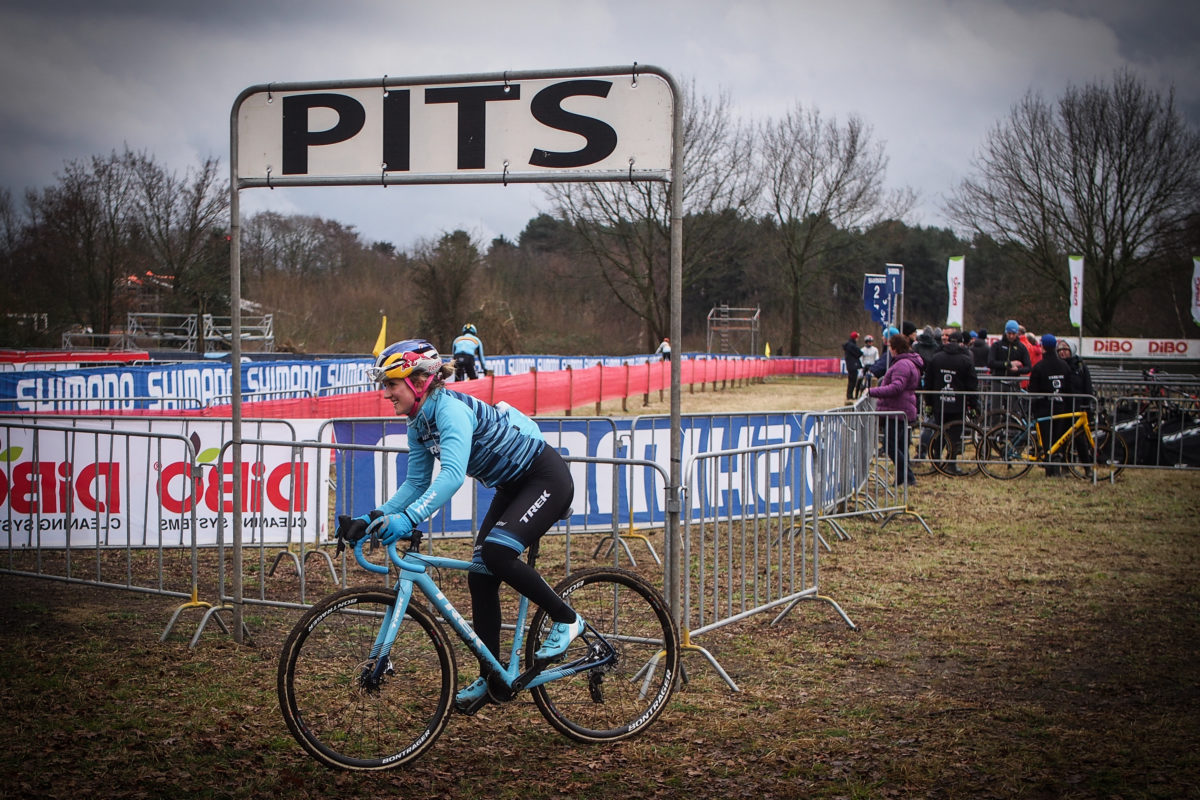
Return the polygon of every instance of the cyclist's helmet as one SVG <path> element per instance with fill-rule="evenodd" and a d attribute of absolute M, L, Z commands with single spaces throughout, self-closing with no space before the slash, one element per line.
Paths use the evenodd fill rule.
<path fill-rule="evenodd" d="M 407 378 L 415 372 L 435 374 L 442 365 L 440 354 L 430 342 L 422 339 L 408 339 L 390 345 L 379 354 L 373 367 L 368 369 L 368 377 L 373 381 L 381 383 L 386 380 Z"/>
<path fill-rule="evenodd" d="M 874 341 L 874 336 L 869 334 L 865 336 L 865 340 L 868 344 Z"/>
<path fill-rule="evenodd" d="M 461 329 L 461 333 L 466 334 L 477 335 L 477 329 L 475 325 L 470 323 L 466 323 Z"/>

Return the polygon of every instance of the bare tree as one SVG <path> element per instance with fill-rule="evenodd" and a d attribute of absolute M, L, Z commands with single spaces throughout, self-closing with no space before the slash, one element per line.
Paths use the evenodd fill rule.
<path fill-rule="evenodd" d="M 270 273 L 285 273 L 294 278 L 310 278 L 321 273 L 343 269 L 364 246 L 353 226 L 309 215 L 287 215 L 266 211 L 253 215 L 243 224 L 242 243 L 242 257 L 244 273 L 252 280 Z"/>
<path fill-rule="evenodd" d="M 5 259 L 10 258 L 16 249 L 22 226 L 12 199 L 11 192 L 6 188 L 0 186 L 0 253 Z"/>
<path fill-rule="evenodd" d="M 1050 290 L 1068 297 L 1067 255 L 1083 255 L 1085 266 L 1084 328 L 1097 335 L 1111 334 L 1116 311 L 1131 292 L 1159 279 L 1166 255 L 1178 244 L 1188 223 L 1200 210 L 1200 137 L 1175 109 L 1173 90 L 1164 94 L 1150 90 L 1127 70 L 1116 74 L 1111 87 L 1100 84 L 1069 88 L 1055 105 L 1031 92 L 992 130 L 972 165 L 977 175 L 962 182 L 946 205 L 952 219 L 971 230 L 1017 246 L 1025 267 Z"/>
<path fill-rule="evenodd" d="M 652 349 L 669 332 L 670 232 L 669 186 L 648 182 L 551 184 L 545 189 L 557 215 L 574 225 L 584 255 L 596 265 L 617 301 L 645 322 L 644 343 Z M 683 191 L 684 231 L 683 280 L 685 287 L 701 276 L 704 270 L 720 263 L 733 244 L 716 225 L 692 224 L 700 217 L 731 211 L 740 214 L 747 209 L 756 191 L 748 167 L 753 148 L 752 133 L 733 118 L 727 93 L 714 98 L 698 96 L 693 82 L 683 91 Z"/>
<path fill-rule="evenodd" d="M 29 230 L 34 245 L 31 263 L 52 286 L 70 315 L 93 328 L 98 333 L 109 333 L 118 321 L 123 326 L 124 306 L 119 284 L 128 276 L 139 274 L 147 268 L 141 231 L 134 218 L 133 203 L 134 188 L 122 158 L 115 153 L 105 157 L 95 156 L 88 162 L 68 162 L 56 185 L 39 192 L 31 191 L 27 196 L 31 220 Z"/>
<path fill-rule="evenodd" d="M 169 172 L 144 153 L 136 153 L 126 150 L 123 159 L 134 186 L 133 207 L 158 271 L 175 279 L 175 296 L 182 298 L 187 309 L 203 316 L 228 303 L 228 258 L 220 257 L 220 241 L 228 225 L 229 193 L 227 183 L 220 179 L 219 160 L 212 158 L 206 159 L 197 170 L 189 169 L 182 177 Z"/>
<path fill-rule="evenodd" d="M 799 102 L 782 117 L 763 124 L 757 171 L 761 178 L 762 202 L 766 215 L 773 220 L 778 241 L 777 252 L 789 299 L 789 330 L 788 353 L 801 353 L 802 315 L 809 289 L 829 263 L 831 254 L 847 240 L 841 233 L 868 227 L 889 217 L 900 217 L 910 209 L 915 198 L 910 190 L 886 191 L 883 185 L 888 162 L 882 142 L 872 142 L 872 129 L 860 118 L 852 115 L 843 126 L 834 118 L 825 120 L 816 108 L 805 109 Z"/>
<path fill-rule="evenodd" d="M 421 325 L 425 336 L 435 342 L 449 342 L 466 322 L 475 277 L 483 261 L 478 244 L 464 230 L 444 234 L 436 243 L 425 241 L 418 244 L 411 258 L 413 277 L 410 284 L 420 300 Z"/>

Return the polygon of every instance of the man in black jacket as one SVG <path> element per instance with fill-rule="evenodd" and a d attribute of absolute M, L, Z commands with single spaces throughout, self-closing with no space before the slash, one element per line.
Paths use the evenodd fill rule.
<path fill-rule="evenodd" d="M 1020 339 L 1019 324 L 1013 319 L 1006 322 L 1004 335 L 994 343 L 989 350 L 988 367 L 993 375 L 1008 377 L 1018 376 L 1028 374 L 1030 370 L 1030 359 L 1028 350 Z"/>
<path fill-rule="evenodd" d="M 846 401 L 850 402 L 854 401 L 855 390 L 862 367 L 861 363 L 862 351 L 858 345 L 858 331 L 851 331 L 849 340 L 843 345 L 845 367 L 847 375 Z"/>
<path fill-rule="evenodd" d="M 923 364 L 927 366 L 940 348 L 941 342 L 941 331 L 936 333 L 932 327 L 927 325 L 916 335 L 912 350 L 921 357 Z M 923 388 L 929 388 L 927 384 L 923 383 Z"/>
<path fill-rule="evenodd" d="M 980 329 L 977 336 L 971 343 L 969 350 L 973 358 L 975 366 L 985 368 L 988 366 L 989 351 L 988 334 L 986 329 Z"/>
<path fill-rule="evenodd" d="M 975 405 L 978 382 L 972 357 L 962 345 L 962 332 L 953 328 L 947 335 L 945 343 L 931 358 L 924 371 L 924 401 L 932 410 L 933 423 L 943 427 L 950 421 L 962 420 L 968 407 Z M 951 457 L 956 456 L 955 442 L 950 441 Z M 955 466 L 944 470 L 952 475 L 958 471 Z"/>

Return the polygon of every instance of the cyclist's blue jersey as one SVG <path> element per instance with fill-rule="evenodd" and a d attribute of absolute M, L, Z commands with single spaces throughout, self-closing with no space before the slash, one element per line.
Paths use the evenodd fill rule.
<path fill-rule="evenodd" d="M 516 409 L 492 406 L 466 394 L 439 387 L 426 398 L 415 418 L 409 420 L 408 433 L 409 454 L 406 479 L 399 489 L 380 509 L 387 514 L 405 512 L 416 526 L 451 499 L 468 475 L 489 487 L 509 482 L 522 474 L 546 446 L 537 424 Z M 437 475 L 431 482 L 435 457 L 442 463 Z"/>
<path fill-rule="evenodd" d="M 462 334 L 453 340 L 452 349 L 453 355 L 464 354 L 474 355 L 481 368 L 486 369 L 484 365 L 484 355 L 481 341 L 477 336 L 470 334 Z"/>

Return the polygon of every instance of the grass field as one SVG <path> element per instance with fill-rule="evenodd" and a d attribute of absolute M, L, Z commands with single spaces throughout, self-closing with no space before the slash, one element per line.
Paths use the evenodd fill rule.
<path fill-rule="evenodd" d="M 210 798 L 620 798 L 1186 798 L 1200 795 L 1200 473 L 1128 472 L 1114 486 L 1031 475 L 1018 481 L 925 477 L 910 498 L 934 533 L 901 518 L 883 527 L 860 520 L 821 560 L 821 586 L 860 627 L 851 631 L 825 603 L 803 603 L 774 628 L 763 615 L 697 638 L 743 688 L 733 694 L 698 654 L 684 655 L 687 679 L 661 721 L 639 738 L 613 747 L 583 747 L 556 735 L 528 701 L 486 709 L 473 718 L 456 717 L 427 757 L 409 769 L 374 776 L 331 772 L 306 757 L 283 725 L 275 698 L 276 654 L 296 612 L 248 610 L 254 646 L 238 646 L 212 627 L 194 651 L 186 645 L 194 627 L 186 624 L 164 644 L 157 641 L 175 604 L 159 598 L 0 575 L 0 737 L 0 797 Z M 684 398 L 684 410 L 822 408 L 838 405 L 844 384 L 833 378 L 782 381 Z"/>

